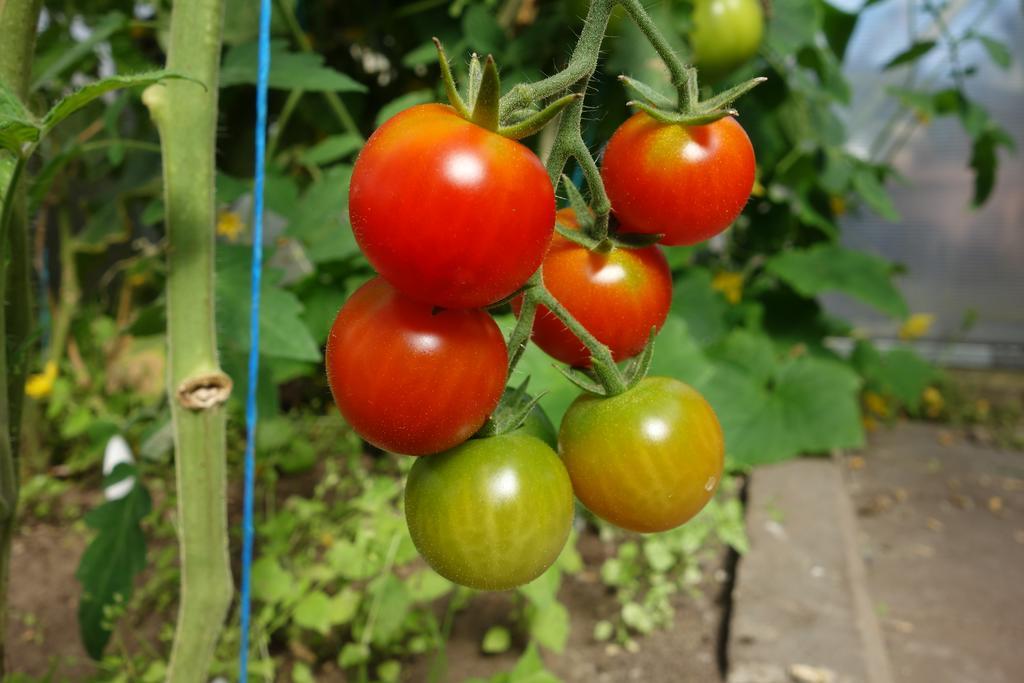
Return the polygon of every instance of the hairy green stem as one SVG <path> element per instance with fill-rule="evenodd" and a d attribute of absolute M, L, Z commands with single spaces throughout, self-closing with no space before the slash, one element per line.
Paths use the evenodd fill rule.
<path fill-rule="evenodd" d="M 7 595 L 10 566 L 10 551 L 16 518 L 19 487 L 19 440 L 27 363 L 27 341 L 31 322 L 31 295 L 26 202 L 19 180 L 24 160 L 0 151 L 0 178 L 7 179 L 7 187 L 0 187 L 0 679 L 6 673 Z M 0 0 L 0 78 L 23 100 L 27 99 L 41 0 Z"/>
<path fill-rule="evenodd" d="M 658 29 L 654 22 L 644 8 L 640 0 L 620 0 L 619 4 L 623 6 L 665 64 L 669 71 L 672 84 L 676 89 L 679 95 L 679 106 L 685 113 L 698 101 L 696 70 L 684 63 Z"/>
<path fill-rule="evenodd" d="M 193 683 L 205 681 L 233 594 L 229 560 L 226 493 L 225 403 L 231 391 L 231 380 L 219 368 L 216 339 L 214 275 L 215 177 L 215 149 L 223 9 L 223 0 L 174 0 L 167 67 L 195 80 L 177 80 L 147 88 L 142 97 L 159 131 L 163 152 L 165 219 L 168 241 L 167 315 L 168 349 L 168 388 L 174 432 L 181 579 L 179 611 L 167 678 L 172 683 Z"/>

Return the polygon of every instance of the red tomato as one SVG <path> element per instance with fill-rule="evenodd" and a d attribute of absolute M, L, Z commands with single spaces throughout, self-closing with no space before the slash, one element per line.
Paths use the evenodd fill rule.
<path fill-rule="evenodd" d="M 731 116 L 703 126 L 686 126 L 660 123 L 641 111 L 620 126 L 608 143 L 602 163 L 602 176 L 615 214 L 623 225 L 622 232 L 663 233 L 662 245 L 691 245 L 706 240 L 727 228 L 740 214 L 752 190 L 755 174 L 755 160 L 753 148 L 743 128 Z"/>
<path fill-rule="evenodd" d="M 435 310 L 429 305 L 420 303 L 403 296 L 381 278 L 374 278 L 354 293 L 343 306 L 331 329 L 326 348 L 327 375 L 334 399 L 347 422 L 367 441 L 387 451 L 421 456 L 445 450 L 465 441 L 479 429 L 501 399 L 506 379 L 507 353 L 503 336 L 492 318 L 482 310 Z"/>
<path fill-rule="evenodd" d="M 543 279 L 547 288 L 589 332 L 610 349 L 617 362 L 642 352 L 653 328 L 660 329 L 668 315 L 672 294 L 671 272 L 664 256 L 656 246 L 639 249 L 613 248 L 609 253 L 598 253 L 556 235 L 542 265 Z M 585 367 L 590 365 L 590 352 L 566 326 L 545 307 L 539 305 L 532 336 L 536 344 L 551 356 L 572 366 Z M 562 209 L 557 214 L 562 223 L 575 228 L 579 227 L 573 209 Z M 515 307 L 518 314 L 521 303 L 517 300 Z"/>
<path fill-rule="evenodd" d="M 483 307 L 515 292 L 539 266 L 552 238 L 555 206 L 554 193 L 546 171 L 534 153 L 521 144 L 466 121 L 447 105 L 430 104 L 412 107 L 391 118 L 372 135 L 357 159 L 351 180 L 349 211 L 355 238 L 370 262 L 383 277 L 405 294 L 424 303 L 453 308 Z"/>

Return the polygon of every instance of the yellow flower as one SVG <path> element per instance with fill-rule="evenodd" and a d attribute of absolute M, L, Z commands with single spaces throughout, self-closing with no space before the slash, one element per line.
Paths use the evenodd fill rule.
<path fill-rule="evenodd" d="M 871 413 L 881 418 L 885 418 L 889 416 L 890 412 L 890 407 L 887 400 L 882 396 L 875 392 L 869 391 L 865 393 L 863 398 L 866 409 Z"/>
<path fill-rule="evenodd" d="M 217 234 L 225 237 L 231 241 L 235 241 L 241 233 L 245 226 L 239 214 L 231 211 L 224 211 L 219 214 L 216 229 Z"/>
<path fill-rule="evenodd" d="M 845 215 L 847 206 L 845 198 L 838 195 L 833 195 L 829 197 L 829 202 L 832 213 L 836 216 Z"/>
<path fill-rule="evenodd" d="M 712 288 L 722 293 L 730 303 L 735 304 L 739 302 L 742 298 L 744 275 L 740 272 L 720 271 L 714 276 L 711 284 Z"/>
<path fill-rule="evenodd" d="M 57 377 L 58 367 L 56 361 L 50 360 L 45 364 L 43 373 L 30 375 L 26 381 L 25 390 L 26 395 L 34 399 L 40 399 L 49 396 L 52 391 L 54 383 Z"/>
<path fill-rule="evenodd" d="M 934 387 L 927 387 L 922 393 L 922 402 L 924 407 L 924 411 L 927 417 L 935 419 L 940 416 L 944 407 L 944 399 L 939 390 Z"/>
<path fill-rule="evenodd" d="M 751 196 L 759 197 L 763 197 L 765 194 L 765 188 L 756 178 L 751 191 Z"/>
<path fill-rule="evenodd" d="M 917 339 L 927 334 L 931 328 L 935 320 L 935 315 L 927 313 L 912 314 L 899 329 L 899 338 L 905 340 L 912 340 Z"/>

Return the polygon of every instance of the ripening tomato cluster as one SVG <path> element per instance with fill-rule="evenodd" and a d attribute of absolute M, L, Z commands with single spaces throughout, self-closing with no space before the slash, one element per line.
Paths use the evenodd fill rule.
<path fill-rule="evenodd" d="M 712 496 L 722 475 L 724 446 L 720 426 L 710 405 L 691 387 L 669 378 L 648 378 L 610 398 L 584 392 L 567 411 L 557 435 L 536 407 L 521 428 L 496 436 L 473 438 L 502 401 L 507 379 L 508 354 L 502 334 L 485 307 L 514 296 L 539 268 L 546 288 L 619 361 L 638 355 L 667 316 L 672 296 L 671 272 L 659 246 L 590 249 L 555 232 L 556 199 L 546 171 L 531 149 L 461 117 L 453 107 L 433 104 L 409 108 L 386 122 L 371 136 L 357 160 L 350 183 L 350 219 L 357 242 L 379 275 L 358 289 L 339 312 L 328 337 L 326 362 L 329 384 L 341 414 L 362 437 L 382 450 L 418 456 L 406 483 L 406 516 L 412 539 L 427 562 L 443 576 L 468 586 L 499 591 L 536 579 L 558 557 L 571 529 L 575 496 L 594 513 L 626 529 L 648 532 L 670 529 L 692 518 Z M 731 117 L 698 127 L 662 124 L 642 113 L 625 122 L 610 140 L 601 170 L 621 233 L 656 233 L 664 245 L 694 244 L 724 230 L 740 213 L 753 185 L 754 153 L 742 128 Z M 532 337 L 553 358 L 580 369 L 590 365 L 590 352 L 552 312 L 538 306 Z M 556 220 L 570 230 L 582 229 L 572 209 L 562 209 Z"/>

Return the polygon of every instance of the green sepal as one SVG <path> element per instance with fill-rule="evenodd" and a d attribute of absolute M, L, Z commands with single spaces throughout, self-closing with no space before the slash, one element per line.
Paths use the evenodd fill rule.
<path fill-rule="evenodd" d="M 643 233 L 616 233 L 609 238 L 612 243 L 617 247 L 628 249 L 639 249 L 648 247 L 656 244 L 665 236 L 660 233 L 655 234 Z"/>
<path fill-rule="evenodd" d="M 625 370 L 626 389 L 632 388 L 648 374 L 653 357 L 655 340 L 657 333 L 657 328 L 652 327 L 648 341 L 641 353 L 629 361 Z"/>
<path fill-rule="evenodd" d="M 570 382 L 582 390 L 600 396 L 609 396 L 607 390 L 600 384 L 581 372 L 568 367 L 564 367 L 558 364 L 554 364 L 554 367 Z"/>
<path fill-rule="evenodd" d="M 562 237 L 591 251 L 607 251 L 602 242 L 593 239 L 583 232 L 566 227 L 556 222 L 555 231 Z"/>
<path fill-rule="evenodd" d="M 521 385 L 504 393 L 498 406 L 482 427 L 474 436 L 474 438 L 496 436 L 514 431 L 523 425 L 531 412 L 545 394 L 544 392 L 533 398 L 526 391 L 530 379 L 528 376 Z"/>
<path fill-rule="evenodd" d="M 676 106 L 676 102 L 645 83 L 624 75 L 620 75 L 618 79 L 625 87 L 638 95 L 654 106 L 666 109 L 670 109 Z"/>
<path fill-rule="evenodd" d="M 472 116 L 472 122 L 490 131 L 497 131 L 499 126 L 500 79 L 493 56 L 488 55 L 484 63 L 478 92 L 473 105 Z"/>
<path fill-rule="evenodd" d="M 734 116 L 739 113 L 734 109 L 720 109 L 706 112 L 685 114 L 650 106 L 645 103 L 636 101 L 629 101 L 626 105 L 644 112 L 660 123 L 672 125 L 696 126 L 709 124 L 728 116 Z"/>
<path fill-rule="evenodd" d="M 482 67 L 478 55 L 473 53 L 470 60 L 466 88 L 465 101 L 470 111 L 474 108 L 479 91 L 482 78 Z"/>
<path fill-rule="evenodd" d="M 570 206 L 573 210 L 577 220 L 583 231 L 589 234 L 594 224 L 594 219 L 593 212 L 590 208 L 579 190 L 567 175 L 562 174 L 562 184 L 566 194 Z"/>
<path fill-rule="evenodd" d="M 436 36 L 432 38 L 437 50 L 442 79 L 448 100 L 452 107 L 464 118 L 470 118 L 470 113 L 469 109 L 459 93 L 451 71 L 449 61 L 440 41 Z"/>
<path fill-rule="evenodd" d="M 719 109 L 728 107 L 737 99 L 767 80 L 767 77 L 762 76 L 751 79 L 710 98 L 700 103 L 698 108 Z"/>
<path fill-rule="evenodd" d="M 513 139 L 520 139 L 538 132 L 571 103 L 582 98 L 582 94 L 572 93 L 556 100 L 539 112 L 519 122 L 506 126 L 499 127 L 497 131 L 500 135 Z"/>

